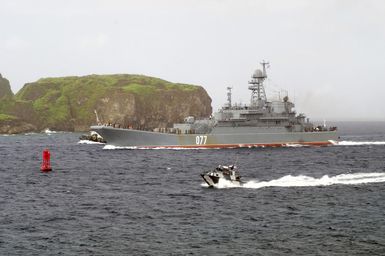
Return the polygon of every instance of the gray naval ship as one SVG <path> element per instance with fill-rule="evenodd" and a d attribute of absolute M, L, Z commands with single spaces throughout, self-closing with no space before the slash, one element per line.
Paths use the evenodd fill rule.
<path fill-rule="evenodd" d="M 224 148 L 280 146 L 301 145 L 314 145 L 318 146 L 331 144 L 338 140 L 337 127 L 315 126 L 302 114 L 296 114 L 293 104 L 286 95 L 282 99 L 271 101 L 267 100 L 263 81 L 267 78 L 266 69 L 268 62 L 261 62 L 262 70 L 258 69 L 252 75 L 248 88 L 251 92 L 251 100 L 249 105 L 232 104 L 232 97 L 231 88 L 228 86 L 227 102 L 221 109 L 210 118 L 198 120 L 191 116 L 185 118 L 183 123 L 174 124 L 172 128 L 163 128 L 152 131 L 146 131 L 113 127 L 101 125 L 91 126 L 91 130 L 97 132 L 107 141 L 107 145 L 132 148 Z"/>

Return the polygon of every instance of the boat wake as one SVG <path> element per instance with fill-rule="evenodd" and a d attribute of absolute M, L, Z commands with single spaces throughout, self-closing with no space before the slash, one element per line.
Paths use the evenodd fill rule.
<path fill-rule="evenodd" d="M 288 175 L 275 180 L 267 181 L 250 180 L 240 185 L 233 184 L 231 181 L 223 180 L 219 180 L 218 184 L 215 185 L 215 187 L 220 189 L 225 188 L 244 188 L 257 189 L 267 187 L 302 187 L 323 186 L 327 186 L 339 184 L 346 185 L 352 185 L 370 183 L 376 183 L 385 182 L 385 173 L 351 173 L 347 174 L 342 174 L 329 177 L 327 174 L 320 178 L 315 178 L 307 176 L 302 175 L 296 176 Z"/>
<path fill-rule="evenodd" d="M 297 147 L 307 147 L 310 145 L 298 144 L 284 144 L 283 147 L 290 147 L 288 148 L 292 147 L 296 148 Z"/>
<path fill-rule="evenodd" d="M 88 140 L 82 140 L 78 141 L 78 144 L 96 144 L 103 145 L 106 143 L 92 141 Z"/>
<path fill-rule="evenodd" d="M 334 145 L 343 146 L 352 146 L 369 145 L 385 145 L 385 141 L 342 141 L 338 142 L 335 142 Z"/>
<path fill-rule="evenodd" d="M 150 150 L 148 149 L 155 150 L 165 149 L 172 150 L 191 150 L 210 149 L 221 149 L 219 148 L 212 148 L 196 147 L 192 148 L 174 147 L 150 147 L 124 146 L 105 145 L 103 148 L 103 149 L 110 150 L 135 150 L 139 149 L 146 150 Z"/>

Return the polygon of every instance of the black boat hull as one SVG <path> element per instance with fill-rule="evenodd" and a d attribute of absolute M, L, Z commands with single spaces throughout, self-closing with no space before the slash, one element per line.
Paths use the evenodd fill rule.
<path fill-rule="evenodd" d="M 219 181 L 219 177 L 214 176 L 206 174 L 201 174 L 201 176 L 204 180 L 209 186 L 209 187 L 213 187 L 216 183 L 217 185 Z"/>

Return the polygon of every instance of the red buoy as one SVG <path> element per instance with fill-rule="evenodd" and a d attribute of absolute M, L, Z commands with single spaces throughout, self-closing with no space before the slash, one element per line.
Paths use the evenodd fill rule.
<path fill-rule="evenodd" d="M 52 169 L 50 163 L 50 153 L 48 149 L 45 149 L 42 154 L 43 158 L 43 162 L 42 162 L 40 170 L 43 172 L 47 172 L 52 171 Z"/>

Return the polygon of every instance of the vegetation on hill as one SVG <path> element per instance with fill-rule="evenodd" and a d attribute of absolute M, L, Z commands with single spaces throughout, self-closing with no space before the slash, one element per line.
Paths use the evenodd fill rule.
<path fill-rule="evenodd" d="M 14 120 L 18 118 L 16 117 L 11 115 L 3 114 L 0 113 L 0 121 L 5 121 Z"/>
<path fill-rule="evenodd" d="M 0 73 L 0 99 L 4 98 L 5 97 L 13 97 L 13 92 L 11 90 L 10 84 L 8 80 L 5 77 L 4 79 Z"/>
<path fill-rule="evenodd" d="M 96 121 L 94 111 L 97 110 L 102 122 L 116 122 L 127 125 L 127 124 L 150 128 L 156 126 L 169 124 L 174 121 L 179 120 L 186 114 L 203 117 L 211 114 L 211 99 L 201 86 L 173 83 L 157 78 L 140 75 L 117 74 L 115 75 L 91 75 L 79 77 L 74 76 L 68 77 L 44 78 L 32 83 L 28 83 L 13 97 L 0 100 L 0 107 L 1 119 L 19 118 L 34 125 L 39 129 L 50 128 L 60 130 L 85 130 Z"/>

